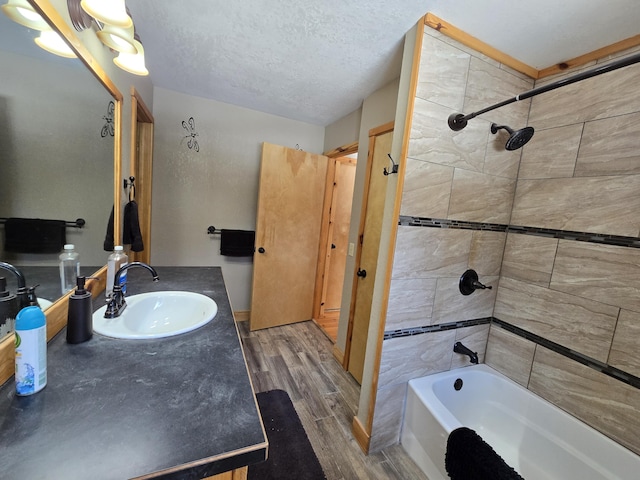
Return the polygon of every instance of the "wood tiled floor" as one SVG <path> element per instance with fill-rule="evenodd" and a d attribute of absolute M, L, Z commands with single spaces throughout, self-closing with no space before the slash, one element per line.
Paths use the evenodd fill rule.
<path fill-rule="evenodd" d="M 351 426 L 359 401 L 360 386 L 338 363 L 332 356 L 332 343 L 313 322 L 309 321 L 291 325 L 250 332 L 248 322 L 244 321 L 238 325 L 254 387 L 257 392 L 279 389 L 287 391 L 303 424 L 328 480 L 427 480 L 425 476 L 398 444 L 371 455 L 364 455 L 352 435 Z"/>

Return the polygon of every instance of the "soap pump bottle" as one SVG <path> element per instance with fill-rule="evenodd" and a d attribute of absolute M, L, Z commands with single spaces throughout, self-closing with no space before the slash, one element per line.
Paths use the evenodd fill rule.
<path fill-rule="evenodd" d="M 11 294 L 7 289 L 6 277 L 0 277 L 0 339 L 4 338 L 4 336 L 14 331 L 15 318 L 19 310 L 16 295 Z"/>
<path fill-rule="evenodd" d="M 76 289 L 69 298 L 68 305 L 68 316 L 66 336 L 67 343 L 75 344 L 84 342 L 90 339 L 93 333 L 92 316 L 92 293 L 85 289 L 85 285 L 86 277 L 80 275 L 77 279 L 77 284 Z"/>

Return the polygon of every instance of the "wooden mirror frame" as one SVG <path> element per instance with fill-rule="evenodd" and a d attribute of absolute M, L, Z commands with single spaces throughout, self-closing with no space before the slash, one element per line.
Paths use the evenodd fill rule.
<path fill-rule="evenodd" d="M 120 181 L 122 168 L 121 163 L 122 139 L 122 108 L 123 96 L 112 81 L 49 0 L 27 0 L 34 8 L 56 32 L 60 34 L 81 61 L 105 88 L 114 99 L 114 173 L 113 198 L 115 207 L 119 207 L 121 203 Z M 45 312 L 47 319 L 47 339 L 48 341 L 67 325 L 68 298 L 73 292 L 69 291 L 50 306 Z M 15 346 L 14 335 L 9 335 L 0 342 L 0 384 L 8 380 L 14 373 L 14 364 Z M 106 283 L 106 264 L 92 275 L 95 279 L 87 280 L 87 286 L 94 298 L 104 290 Z M 118 244 L 121 235 L 121 217 L 120 208 L 114 208 L 114 238 Z"/>

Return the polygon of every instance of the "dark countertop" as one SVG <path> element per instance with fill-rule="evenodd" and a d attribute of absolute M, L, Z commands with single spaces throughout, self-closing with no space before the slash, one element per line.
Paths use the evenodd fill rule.
<path fill-rule="evenodd" d="M 4 479 L 122 479 L 158 473 L 161 478 L 174 479 L 202 478 L 265 460 L 267 445 L 220 267 L 158 267 L 159 282 L 153 284 L 149 272 L 138 267 L 128 270 L 128 295 L 150 291 L 187 290 L 202 293 L 214 299 L 218 305 L 218 313 L 210 323 L 192 332 L 157 340 L 118 340 L 95 335 L 86 343 L 75 345 L 67 344 L 65 328 L 48 344 L 48 384 L 42 391 L 27 397 L 16 397 L 13 377 L 0 388 L 0 444 L 1 448 L 0 477 Z M 102 295 L 92 303 L 95 311 L 105 303 Z"/>

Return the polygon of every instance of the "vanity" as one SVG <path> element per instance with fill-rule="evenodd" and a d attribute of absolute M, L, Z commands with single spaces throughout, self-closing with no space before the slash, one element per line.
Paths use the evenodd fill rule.
<path fill-rule="evenodd" d="M 74 345 L 66 343 L 66 329 L 61 330 L 48 344 L 48 384 L 42 391 L 26 398 L 15 396 L 13 377 L 0 388 L 0 446 L 3 457 L 0 477 L 10 479 L 62 478 L 67 479 L 147 479 L 245 478 L 246 466 L 266 460 L 268 445 L 220 267 L 158 267 L 159 282 L 154 283 L 147 270 L 132 267 L 128 272 L 128 295 L 156 291 L 187 290 L 203 294 L 215 300 L 219 309 L 214 319 L 199 329 L 171 337 L 152 340 L 118 340 L 94 334 L 90 341 Z M 92 300 L 94 311 L 104 305 L 104 294 Z"/>

